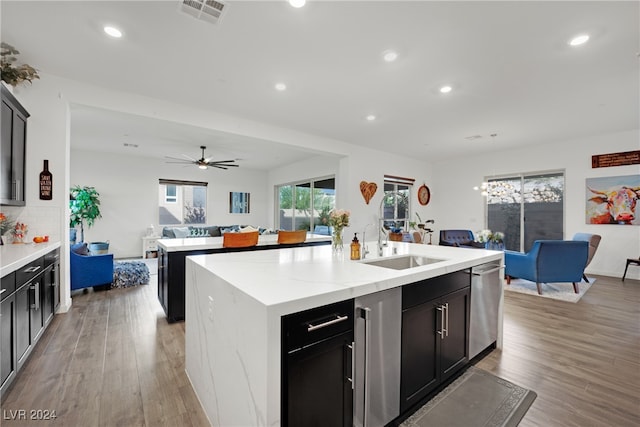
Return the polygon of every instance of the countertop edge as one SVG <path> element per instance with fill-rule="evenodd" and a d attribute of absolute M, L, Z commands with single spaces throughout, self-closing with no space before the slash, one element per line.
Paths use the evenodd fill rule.
<path fill-rule="evenodd" d="M 2 265 L 0 268 L 0 277 L 3 277 L 16 271 L 22 267 L 56 249 L 61 247 L 61 244 L 58 240 L 57 242 L 41 243 L 36 244 L 34 243 L 22 244 L 20 248 L 9 245 L 3 245 L 0 249 L 0 253 L 2 256 Z M 17 249 L 21 250 L 21 254 L 11 253 L 12 251 Z M 9 262 L 7 264 L 7 258 Z"/>

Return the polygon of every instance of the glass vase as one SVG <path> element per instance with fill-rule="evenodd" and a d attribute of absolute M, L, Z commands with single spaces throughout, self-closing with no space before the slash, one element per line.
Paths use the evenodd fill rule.
<path fill-rule="evenodd" d="M 342 229 L 336 228 L 334 228 L 332 234 L 332 252 L 335 254 L 339 254 L 343 252 L 343 244 Z"/>

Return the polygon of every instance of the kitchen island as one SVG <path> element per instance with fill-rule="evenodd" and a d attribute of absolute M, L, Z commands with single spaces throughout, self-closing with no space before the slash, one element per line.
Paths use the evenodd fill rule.
<path fill-rule="evenodd" d="M 379 257 L 369 254 L 367 260 L 350 261 L 347 253 L 335 256 L 328 245 L 252 252 L 193 256 L 187 258 L 186 279 L 186 317 L 185 334 L 186 372 L 212 425 L 229 426 L 277 426 L 282 424 L 281 390 L 283 365 L 283 319 L 292 314 L 397 288 L 463 271 L 488 262 L 502 261 L 503 252 L 390 242 L 382 254 L 385 259 L 408 259 L 408 255 L 438 261 L 402 269 L 383 267 L 367 264 Z M 501 313 L 498 313 L 499 323 L 497 346 L 501 345 Z M 501 312 L 502 296 L 501 292 L 499 307 Z"/>
<path fill-rule="evenodd" d="M 284 247 L 322 245 L 330 244 L 331 236 L 308 233 L 305 242 L 291 245 L 284 245 L 278 244 L 278 234 L 259 235 L 257 246 L 238 248 L 223 248 L 223 237 L 198 237 L 163 239 L 158 239 L 158 297 L 169 322 L 184 320 L 185 306 L 185 260 L 187 256 L 205 254 L 245 251 L 268 250 Z"/>

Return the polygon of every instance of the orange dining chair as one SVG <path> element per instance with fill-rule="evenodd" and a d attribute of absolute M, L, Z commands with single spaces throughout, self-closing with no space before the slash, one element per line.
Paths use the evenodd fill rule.
<path fill-rule="evenodd" d="M 292 244 L 303 243 L 306 239 L 307 234 L 307 230 L 299 230 L 293 231 L 279 230 L 278 233 L 278 244 Z"/>
<path fill-rule="evenodd" d="M 251 232 L 227 232 L 223 234 L 223 247 L 228 248 L 236 248 L 256 246 L 258 242 L 259 231 L 253 231 Z"/>

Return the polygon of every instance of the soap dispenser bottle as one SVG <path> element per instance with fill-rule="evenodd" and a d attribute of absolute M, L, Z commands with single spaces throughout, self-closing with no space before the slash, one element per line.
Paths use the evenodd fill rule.
<path fill-rule="evenodd" d="M 353 260 L 358 260 L 360 259 L 361 247 L 360 243 L 357 237 L 357 233 L 356 232 L 350 246 L 350 259 Z"/>

